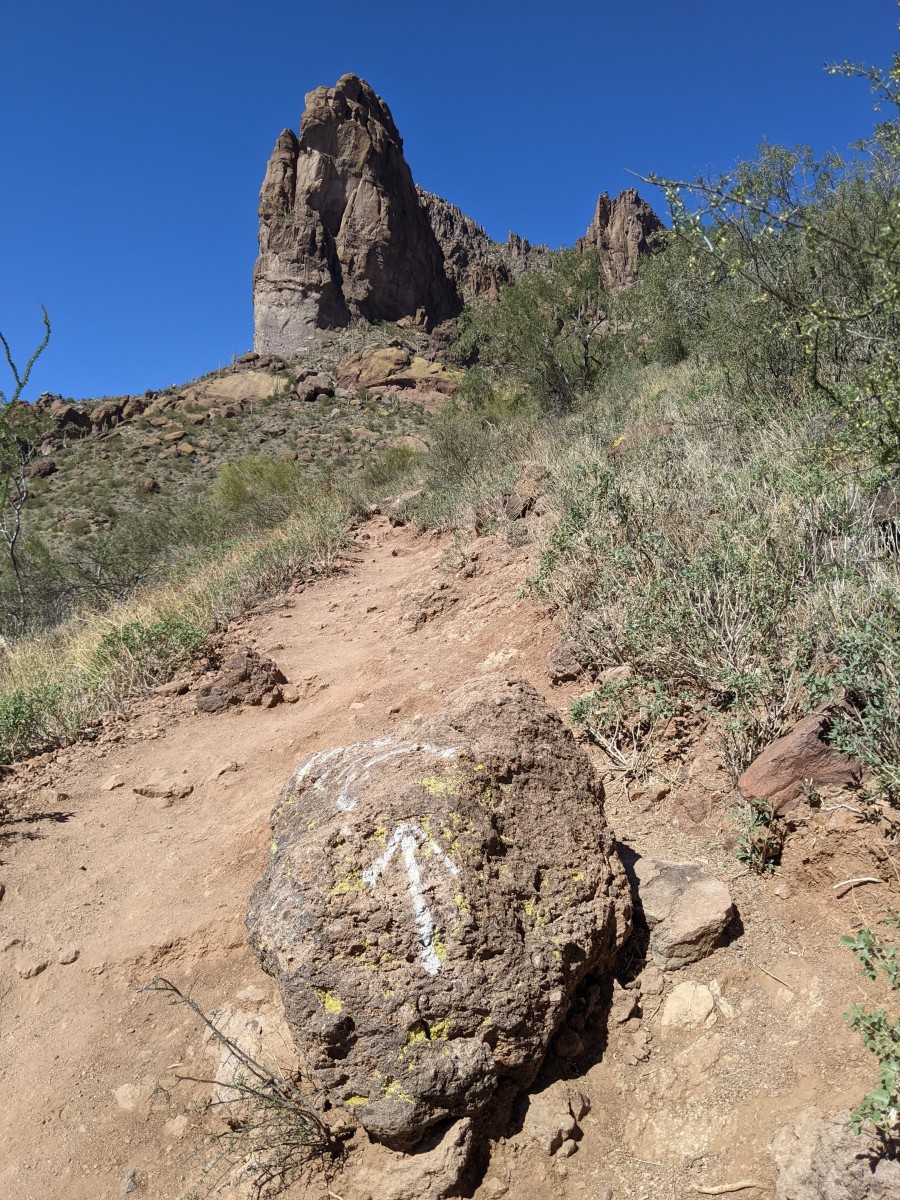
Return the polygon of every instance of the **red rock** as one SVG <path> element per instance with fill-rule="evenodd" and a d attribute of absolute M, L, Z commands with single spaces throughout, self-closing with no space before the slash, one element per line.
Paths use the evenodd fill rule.
<path fill-rule="evenodd" d="M 785 812 L 803 793 L 804 782 L 808 780 L 815 786 L 827 785 L 849 788 L 859 784 L 863 767 L 858 761 L 843 754 L 825 740 L 832 720 L 832 709 L 827 709 L 806 716 L 785 735 L 771 743 L 751 764 L 738 781 L 738 788 L 745 799 L 769 800 L 774 802 L 778 811 Z"/>

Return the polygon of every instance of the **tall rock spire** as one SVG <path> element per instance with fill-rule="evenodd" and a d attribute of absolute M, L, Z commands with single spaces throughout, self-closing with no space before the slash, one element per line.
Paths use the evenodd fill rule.
<path fill-rule="evenodd" d="M 292 354 L 310 344 L 318 330 L 342 327 L 357 319 L 373 322 L 417 316 L 428 327 L 460 312 L 461 300 L 444 267 L 444 259 L 404 157 L 402 142 L 388 107 L 364 80 L 345 74 L 334 88 L 321 87 L 308 94 L 298 137 L 288 129 L 279 136 L 267 168 L 259 203 L 259 254 L 254 273 L 255 347 L 258 352 Z"/>

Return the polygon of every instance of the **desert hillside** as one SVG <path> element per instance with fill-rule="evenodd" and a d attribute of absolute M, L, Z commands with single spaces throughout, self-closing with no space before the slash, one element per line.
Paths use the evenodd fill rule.
<path fill-rule="evenodd" d="M 895 112 L 840 166 L 773 146 L 716 183 L 649 179 L 665 221 L 635 189 L 599 197 L 589 229 L 570 250 L 493 239 L 458 208 L 416 186 L 390 108 L 364 80 L 351 74 L 309 93 L 299 129 L 279 134 L 260 191 L 254 349 L 198 380 L 133 396 L 22 399 L 33 362 L 6 347 L 15 385 L 0 415 L 0 950 L 1 1195 L 29 1200 L 115 1197 L 347 1200 L 662 1200 L 727 1195 L 774 1200 L 885 1200 L 900 1195 L 900 1026 L 897 1015 L 900 872 L 900 433 L 896 347 L 900 326 L 900 137 Z M 894 103 L 893 74 L 854 68 Z"/>

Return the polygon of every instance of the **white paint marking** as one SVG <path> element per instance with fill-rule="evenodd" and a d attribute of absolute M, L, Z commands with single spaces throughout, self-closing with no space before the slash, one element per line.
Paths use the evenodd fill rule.
<path fill-rule="evenodd" d="M 435 975 L 441 971 L 443 965 L 434 944 L 434 924 L 424 897 L 421 870 L 416 851 L 423 842 L 430 842 L 428 836 L 420 826 L 409 822 L 403 822 L 395 829 L 384 852 L 362 875 L 363 880 L 373 888 L 386 869 L 398 848 L 402 850 L 414 912 L 415 921 L 421 947 L 420 956 L 425 970 L 431 975 Z M 460 870 L 432 840 L 430 846 L 433 853 L 440 857 L 451 874 L 458 875 Z"/>
<path fill-rule="evenodd" d="M 455 756 L 458 751 L 455 747 L 443 748 L 426 743 L 398 743 L 390 736 L 371 741 L 314 753 L 297 774 L 297 783 L 301 782 L 320 767 L 325 768 L 315 776 L 313 788 L 317 790 L 331 781 L 332 775 L 336 772 L 335 782 L 340 786 L 336 802 L 336 809 L 340 812 L 352 811 L 356 806 L 357 800 L 352 789 L 373 767 L 392 758 L 418 752 L 422 752 L 446 760 Z M 372 750 L 380 751 L 393 746 L 384 753 L 371 753 Z M 333 762 L 338 757 L 343 757 L 343 762 Z"/>

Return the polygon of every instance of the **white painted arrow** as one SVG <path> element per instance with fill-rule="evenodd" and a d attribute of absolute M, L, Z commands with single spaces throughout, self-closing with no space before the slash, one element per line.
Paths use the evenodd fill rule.
<path fill-rule="evenodd" d="M 431 914 L 424 898 L 421 871 L 416 851 L 423 842 L 430 841 L 427 834 L 419 825 L 404 821 L 395 829 L 384 852 L 362 875 L 363 880 L 373 888 L 386 869 L 398 848 L 402 851 L 421 949 L 420 956 L 425 970 L 431 975 L 438 974 L 443 965 L 434 944 L 434 926 Z M 459 868 L 431 841 L 431 851 L 443 860 L 444 864 L 453 875 L 459 875 Z"/>

